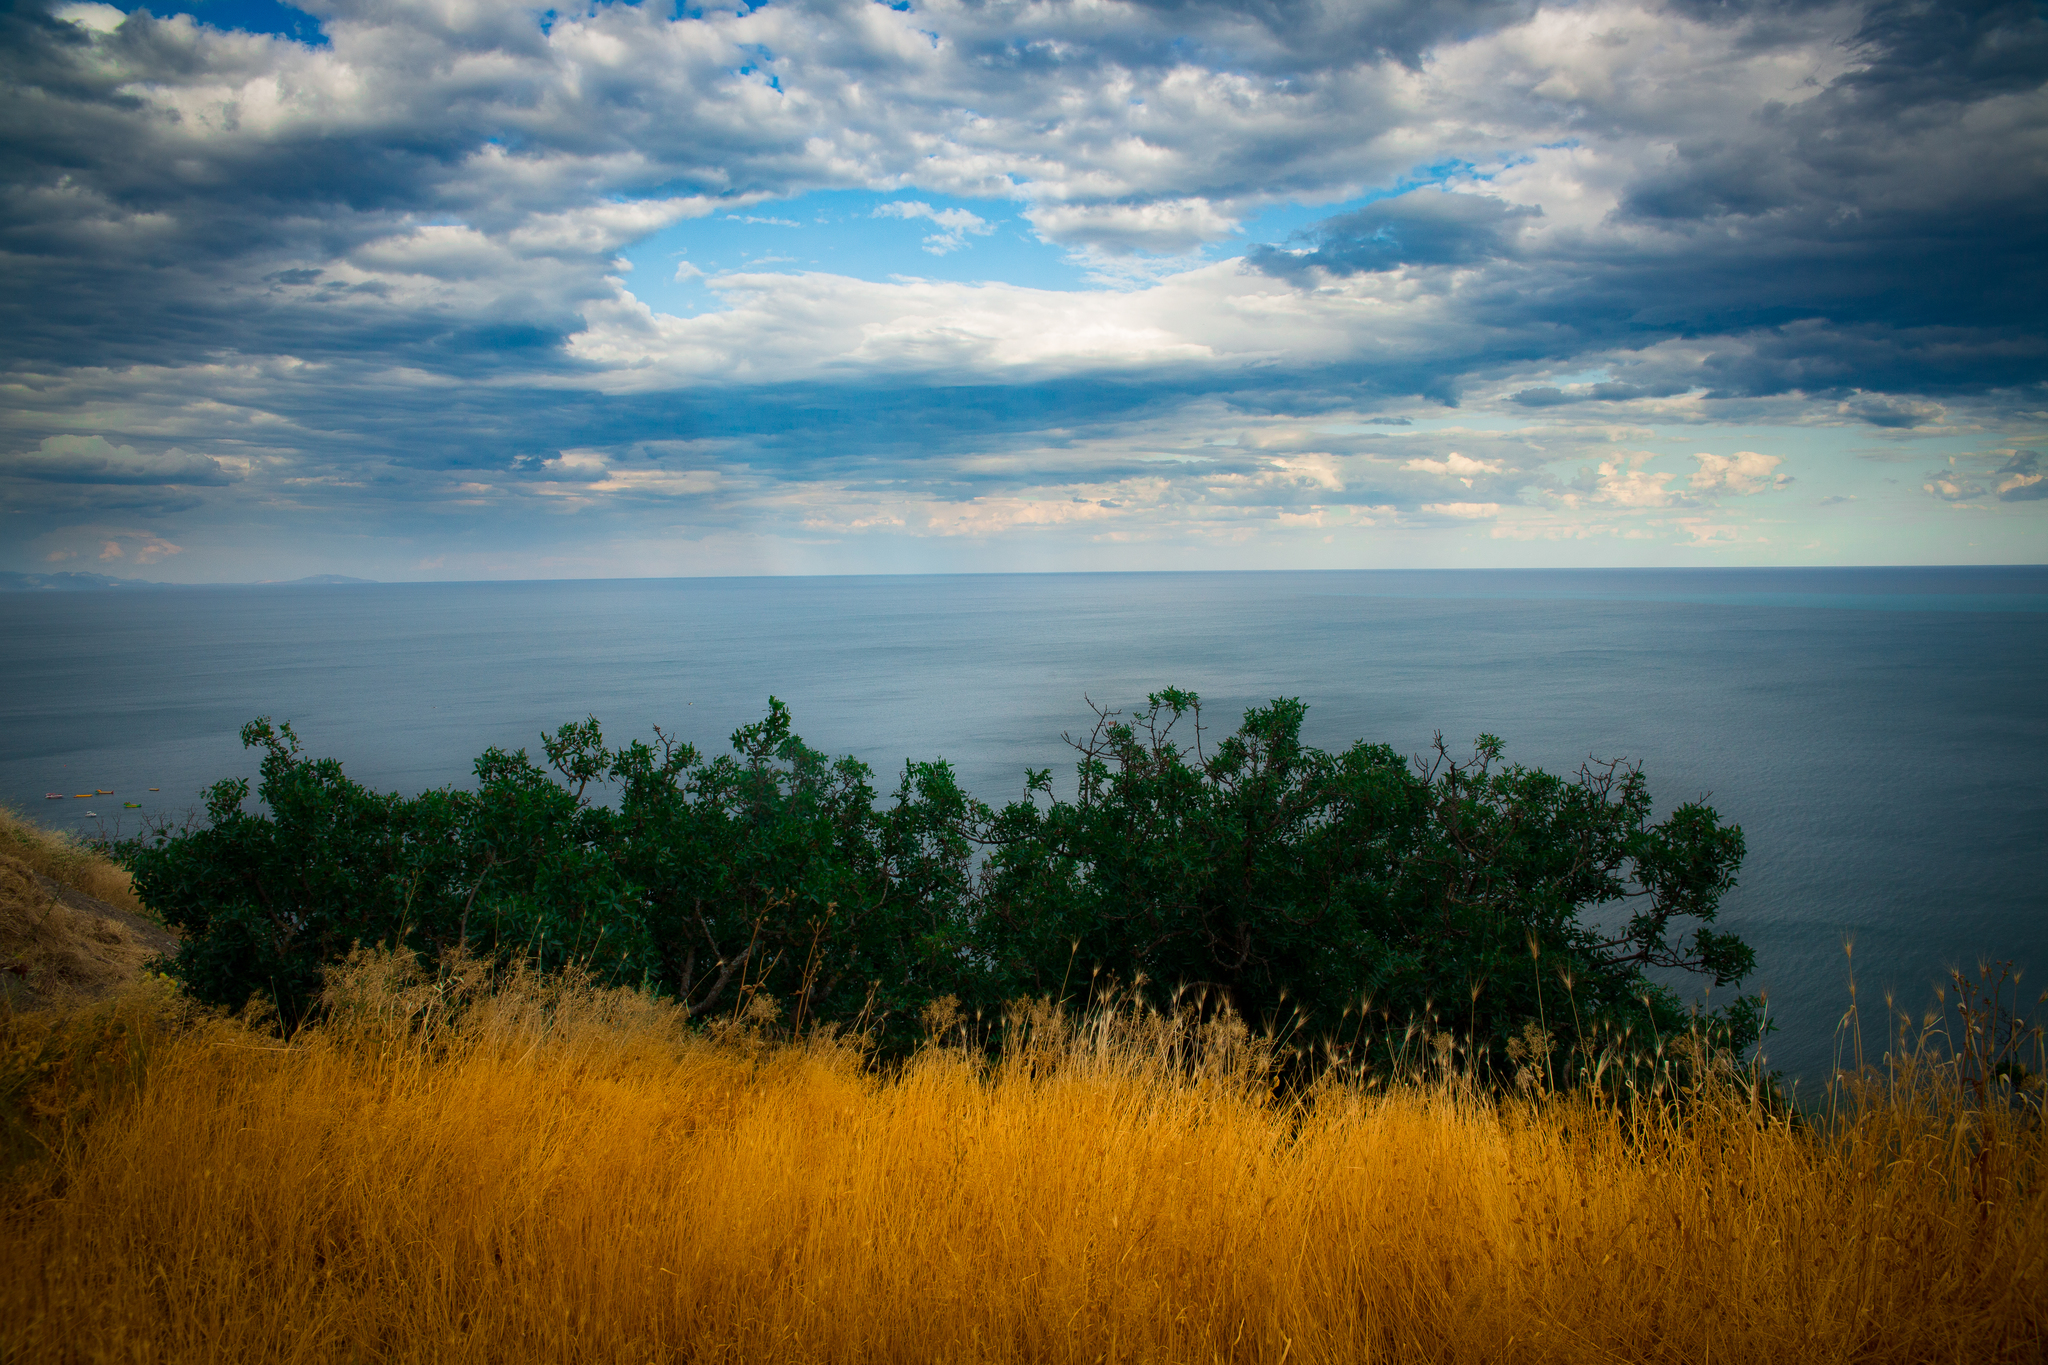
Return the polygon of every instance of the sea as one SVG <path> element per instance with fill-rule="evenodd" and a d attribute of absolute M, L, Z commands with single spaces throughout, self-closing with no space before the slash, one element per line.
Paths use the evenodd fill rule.
<path fill-rule="evenodd" d="M 663 729 L 713 754 L 778 696 L 811 746 L 867 761 L 886 795 L 907 759 L 946 758 L 974 794 L 995 803 L 1021 795 L 1027 767 L 1072 774 L 1067 735 L 1087 732 L 1097 707 L 1128 709 L 1165 685 L 1198 692 L 1212 737 L 1229 732 L 1244 709 L 1284 695 L 1308 703 L 1307 739 L 1328 749 L 1366 738 L 1421 756 L 1439 731 L 1455 750 L 1493 732 L 1514 762 L 1571 772 L 1589 758 L 1639 762 L 1662 808 L 1701 798 L 1744 830 L 1749 854 L 1721 920 L 1753 945 L 1773 1020 L 1768 1061 L 1810 1088 L 1856 1045 L 1882 1053 L 1888 1008 L 1920 1016 L 1952 971 L 2010 961 L 2032 1010 L 2048 967 L 2048 567 L 1287 572 L 764 578 L 167 588 L 0 594 L 0 618 L 17 660 L 0 677 L 0 799 L 46 825 L 96 836 L 135 833 L 147 821 L 195 817 L 206 785 L 257 768 L 236 737 L 252 717 L 290 721 L 309 753 L 338 759 L 363 784 L 407 793 L 466 781 L 486 746 L 538 751 L 542 732 L 594 715 L 614 743 Z"/>

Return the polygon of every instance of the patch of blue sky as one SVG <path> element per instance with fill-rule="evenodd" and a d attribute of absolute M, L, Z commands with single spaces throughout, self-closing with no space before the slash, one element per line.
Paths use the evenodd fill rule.
<path fill-rule="evenodd" d="M 108 0 L 126 13 L 145 8 L 163 18 L 186 13 L 202 23 L 217 28 L 284 36 L 312 46 L 323 46 L 329 42 L 316 16 L 276 0 L 174 0 L 171 4 L 152 3 L 148 0 Z"/>
<path fill-rule="evenodd" d="M 1420 401 L 1414 401 L 1357 422 L 1339 422 L 1319 424 L 1317 429 L 1333 435 L 1415 436 L 1451 431 L 1506 433 L 1530 429 L 1537 421 L 1517 414 L 1498 415 L 1458 408 L 1446 408 Z"/>
<path fill-rule="evenodd" d="M 1315 203 L 1291 200 L 1269 206 L 1243 221 L 1230 239 L 1210 245 L 1209 252 L 1221 255 L 1235 255 L 1255 244 L 1285 245 L 1321 222 L 1404 192 L 1411 186 L 1375 190 L 1336 202 Z"/>
<path fill-rule="evenodd" d="M 1071 290 L 1091 287 L 1085 270 L 1063 247 L 1040 240 L 1016 201 L 959 198 L 915 189 L 889 192 L 858 190 L 818 191 L 678 222 L 622 252 L 633 267 L 627 287 L 655 310 L 686 317 L 721 306 L 716 291 L 706 288 L 705 277 L 750 272 L 796 273 L 816 271 L 883 283 L 905 277 L 971 283 L 995 282 L 1040 289 Z"/>
<path fill-rule="evenodd" d="M 1471 162 L 1456 158 L 1418 168 L 1393 185 L 1374 189 L 1337 201 L 1323 201 L 1292 199 L 1267 206 L 1243 221 L 1229 239 L 1208 245 L 1204 254 L 1215 260 L 1240 254 L 1253 245 L 1286 246 L 1301 243 L 1304 234 L 1322 222 L 1425 186 L 1444 184 L 1455 178 L 1475 176 L 1475 168 Z"/>
<path fill-rule="evenodd" d="M 817 271 L 877 282 L 911 278 L 1067 290 L 1101 287 L 1082 255 L 1041 238 L 1026 218 L 1023 201 L 955 197 L 914 188 L 884 192 L 856 190 L 817 191 L 683 221 L 640 241 L 622 253 L 633 266 L 628 285 L 636 296 L 659 311 L 688 317 L 721 306 L 706 278 L 727 273 Z M 1283 244 L 1319 222 L 1426 184 L 1439 183 L 1467 168 L 1463 162 L 1425 168 L 1400 183 L 1332 203 L 1288 201 L 1264 208 L 1225 239 L 1208 245 L 1201 254 L 1212 261 L 1234 257 L 1256 244 Z"/>

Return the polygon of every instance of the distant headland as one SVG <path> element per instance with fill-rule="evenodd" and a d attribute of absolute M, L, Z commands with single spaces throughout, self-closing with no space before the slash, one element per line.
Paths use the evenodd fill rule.
<path fill-rule="evenodd" d="M 88 572 L 26 573 L 16 572 L 0 572 L 0 592 L 59 592 L 74 591 L 141 590 L 195 586 L 116 577 Z M 333 574 L 318 574 L 291 580 L 269 580 L 247 585 L 216 585 L 221 586 L 325 586 L 374 584 L 376 580 Z"/>

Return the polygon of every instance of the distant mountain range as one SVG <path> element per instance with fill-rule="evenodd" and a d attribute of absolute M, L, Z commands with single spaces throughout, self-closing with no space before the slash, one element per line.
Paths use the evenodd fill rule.
<path fill-rule="evenodd" d="M 318 574 L 291 580 L 265 580 L 256 585 L 276 585 L 349 585 L 372 584 L 378 581 L 336 574 Z"/>
<path fill-rule="evenodd" d="M 0 571 L 0 592 L 45 592 L 125 590 L 131 591 L 193 586 L 123 578 L 86 572 L 25 573 Z M 377 581 L 334 574 L 320 574 L 287 581 L 266 581 L 260 586 L 309 586 L 371 584 Z"/>

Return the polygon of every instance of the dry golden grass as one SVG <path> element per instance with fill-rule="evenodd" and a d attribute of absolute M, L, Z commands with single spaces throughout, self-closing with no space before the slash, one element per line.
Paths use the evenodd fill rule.
<path fill-rule="evenodd" d="M 2048 1324 L 2048 1230 L 2041 1128 L 2025 1105 L 1974 1106 L 1933 1068 L 1863 1089 L 1830 1132 L 1765 1116 L 1735 1086 L 1638 1119 L 1562 1097 L 1494 1106 L 1439 1083 L 1375 1093 L 1333 1085 L 1294 1103 L 1271 1098 L 1243 1033 L 1122 1016 L 1076 1028 L 1042 1015 L 1034 1042 L 991 1067 L 935 1046 L 898 1071 L 877 1072 L 845 1045 L 769 1043 L 743 1021 L 694 1035 L 666 1007 L 630 993 L 524 979 L 491 993 L 460 976 L 425 984 L 374 958 L 336 979 L 336 1014 L 286 1045 L 246 1024 L 189 1015 L 159 982 L 82 1013 L 13 1020 L 11 1101 L 48 1150 L 8 1185 L 0 1260 L 0 1355 L 9 1360 L 378 1361 L 2039 1361 Z"/>
<path fill-rule="evenodd" d="M 0 806 L 0 1008 L 31 1008 L 97 999 L 135 980 L 151 958 L 175 948 L 175 938 L 145 916 L 126 870 L 64 836 L 45 831 Z"/>
<path fill-rule="evenodd" d="M 0 854 L 21 864 L 24 868 L 135 915 L 147 915 L 134 893 L 128 871 L 83 847 L 69 837 L 44 830 L 5 807 L 0 807 Z"/>

